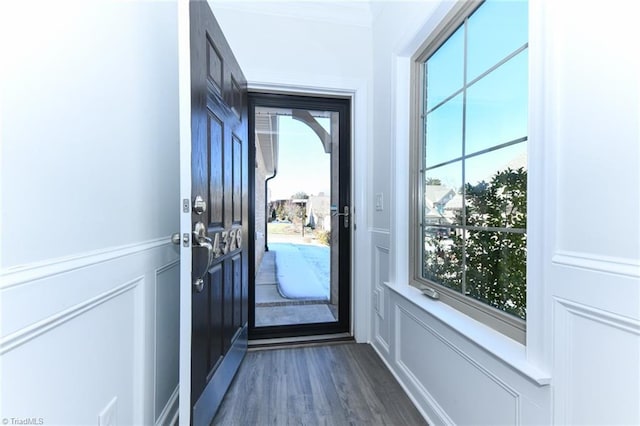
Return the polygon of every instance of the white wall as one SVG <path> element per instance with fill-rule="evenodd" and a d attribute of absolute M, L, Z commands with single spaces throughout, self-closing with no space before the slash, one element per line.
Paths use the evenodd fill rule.
<path fill-rule="evenodd" d="M 393 209 L 373 213 L 371 254 L 373 274 L 373 344 L 432 424 L 640 424 L 640 181 L 638 56 L 634 41 L 639 35 L 628 3 L 620 2 L 611 8 L 595 2 L 531 2 L 530 47 L 531 62 L 529 264 L 527 346 L 513 342 L 443 304 L 425 298 L 407 284 L 408 182 L 408 128 L 409 58 L 441 20 L 453 3 L 378 3 L 374 8 L 373 42 L 374 66 L 373 172 L 369 177 L 372 193 L 383 192 Z"/>
<path fill-rule="evenodd" d="M 176 410 L 178 330 L 178 282 L 177 249 L 167 242 L 171 233 L 178 231 L 178 100 L 176 4 L 167 2 L 64 2 L 3 3 L 0 16 L 2 64 L 1 85 L 1 265 L 0 418 L 40 417 L 47 424 L 97 424 L 99 413 L 116 397 L 116 424 L 167 422 Z"/>
<path fill-rule="evenodd" d="M 597 2 L 580 3 L 577 11 L 571 4 L 544 2 L 544 8 L 538 12 L 545 26 L 539 35 L 540 50 L 545 53 L 542 79 L 546 81 L 543 102 L 539 109 L 542 127 L 539 137 L 545 139 L 545 190 L 541 202 L 549 208 L 544 218 L 545 224 L 543 268 L 547 294 L 543 304 L 550 314 L 544 324 L 545 344 L 554 379 L 554 421 L 558 424 L 640 424 L 640 220 L 640 59 L 636 53 L 640 30 L 634 20 L 634 3 L 617 1 L 614 6 L 604 8 Z"/>
<path fill-rule="evenodd" d="M 354 174 L 352 185 L 352 203 L 355 209 L 355 222 L 358 230 L 365 231 L 370 227 L 367 212 L 371 200 L 365 175 L 370 165 L 369 139 L 372 105 L 370 101 L 371 83 L 371 41 L 370 14 L 367 4 L 336 1 L 319 3 L 305 2 L 255 2 L 209 1 L 212 9 L 249 83 L 250 90 L 298 93 L 315 93 L 352 98 L 353 140 L 352 158 Z M 353 298 L 354 302 L 354 333 L 357 340 L 367 341 L 369 337 L 370 313 L 370 264 L 359 256 L 354 256 Z M 369 233 L 355 231 L 352 239 L 355 253 L 367 252 Z"/>

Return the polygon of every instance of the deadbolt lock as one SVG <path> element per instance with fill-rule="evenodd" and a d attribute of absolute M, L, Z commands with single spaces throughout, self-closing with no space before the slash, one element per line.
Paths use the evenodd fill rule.
<path fill-rule="evenodd" d="M 193 212 L 198 215 L 200 215 L 207 211 L 207 204 L 205 200 L 199 195 L 198 195 L 193 202 Z"/>

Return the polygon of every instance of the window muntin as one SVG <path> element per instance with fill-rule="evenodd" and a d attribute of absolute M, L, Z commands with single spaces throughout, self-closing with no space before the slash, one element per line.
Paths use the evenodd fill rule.
<path fill-rule="evenodd" d="M 418 286 L 437 284 L 451 290 L 446 293 L 471 306 L 470 312 L 485 311 L 491 316 L 523 330 L 526 316 L 526 228 L 528 88 L 527 2 L 523 1 L 507 2 L 488 0 L 458 20 L 458 27 L 440 44 L 428 46 L 420 57 L 422 80 L 420 110 L 423 118 L 420 163 L 418 167 L 420 173 L 418 226 L 420 231 L 416 249 L 421 261 L 416 265 Z"/>

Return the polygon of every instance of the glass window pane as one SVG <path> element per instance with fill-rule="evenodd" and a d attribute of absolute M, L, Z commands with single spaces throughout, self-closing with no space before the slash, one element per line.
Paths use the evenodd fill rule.
<path fill-rule="evenodd" d="M 467 89 L 466 111 L 465 150 L 466 155 L 523 137 L 527 135 L 528 113 L 528 58 L 525 50 Z"/>
<path fill-rule="evenodd" d="M 462 260 L 463 230 L 444 227 L 425 227 L 424 238 L 423 275 L 424 278 L 458 291 L 462 290 Z"/>
<path fill-rule="evenodd" d="M 527 2 L 522 0 L 502 1 L 488 0 L 468 19 L 467 50 L 467 62 L 468 70 L 467 81 L 471 81 L 525 44 L 528 38 L 528 9 Z"/>
<path fill-rule="evenodd" d="M 465 290 L 467 295 L 494 307 L 524 319 L 526 315 L 526 234 L 501 232 L 477 231 L 467 231 L 466 238 L 466 277 Z"/>
<path fill-rule="evenodd" d="M 460 27 L 426 62 L 426 74 L 427 78 L 426 97 L 426 101 L 427 111 L 453 94 L 463 86 L 464 61 L 464 27 Z"/>
<path fill-rule="evenodd" d="M 424 216 L 423 220 L 425 225 L 462 224 L 462 219 L 461 215 L 462 211 L 462 161 L 453 163 L 430 170 L 425 173 L 424 198 Z"/>
<path fill-rule="evenodd" d="M 447 102 L 430 113 L 426 117 L 425 164 L 429 167 L 462 157 L 462 142 L 463 108 L 462 93 Z"/>
<path fill-rule="evenodd" d="M 526 228 L 527 174 L 527 145 L 523 142 L 465 160 L 465 193 L 467 225 L 472 226 L 508 228 Z"/>
<path fill-rule="evenodd" d="M 255 328 L 277 326 L 300 326 L 304 324 L 321 323 L 335 324 L 340 321 L 339 313 L 343 302 L 339 289 L 339 252 L 338 235 L 330 229 L 337 229 L 337 218 L 331 215 L 331 205 L 335 205 L 340 193 L 336 191 L 338 184 L 332 173 L 338 169 L 339 133 L 341 114 L 333 111 L 265 106 L 256 106 L 253 124 L 255 135 L 255 177 L 257 185 L 255 193 L 255 289 L 254 311 Z M 311 299 L 321 303 L 312 305 L 300 303 Z M 263 186 L 268 180 L 268 187 Z"/>

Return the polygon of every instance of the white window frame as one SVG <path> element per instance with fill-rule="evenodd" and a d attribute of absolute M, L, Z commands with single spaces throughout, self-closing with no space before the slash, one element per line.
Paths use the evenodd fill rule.
<path fill-rule="evenodd" d="M 422 278 L 421 273 L 423 260 L 421 246 L 423 237 L 420 231 L 422 204 L 421 163 L 424 153 L 424 139 L 422 121 L 422 112 L 424 88 L 424 63 L 464 22 L 484 2 L 481 0 L 459 1 L 447 16 L 418 49 L 411 59 L 411 115 L 410 180 L 411 184 L 409 238 L 410 250 L 409 262 L 410 284 L 420 289 L 429 288 L 437 291 L 440 301 L 481 322 L 522 344 L 526 344 L 526 321 L 499 310 L 456 291 Z M 531 199 L 528 198 L 527 232 L 529 232 L 531 206 Z M 527 260 L 527 287 L 529 287 L 529 271 L 531 264 L 529 254 Z M 528 177 L 528 193 L 530 193 L 531 177 Z M 528 296 L 527 305 L 529 306 L 530 300 Z M 526 142 L 529 146 L 530 136 Z M 527 288 L 527 296 L 531 292 Z M 529 239 L 526 246 L 530 247 Z"/>

